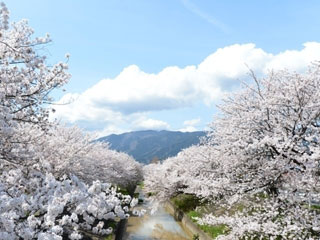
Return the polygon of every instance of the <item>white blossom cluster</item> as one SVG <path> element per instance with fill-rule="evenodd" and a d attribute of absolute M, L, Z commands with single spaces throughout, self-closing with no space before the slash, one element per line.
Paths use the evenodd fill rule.
<path fill-rule="evenodd" d="M 1 203 L 0 210 L 0 239 L 64 239 L 61 237 L 67 237 L 71 239 L 82 239 L 82 231 L 87 231 L 97 234 L 105 235 L 109 234 L 114 230 L 107 225 L 112 222 L 117 218 L 123 219 L 128 217 L 128 207 L 124 208 L 123 206 L 129 206 L 132 200 L 130 196 L 121 194 L 116 192 L 116 188 L 111 187 L 111 184 L 107 184 L 96 181 L 89 186 L 80 181 L 77 177 L 73 176 L 71 178 L 65 177 L 58 180 L 50 173 L 42 174 L 38 171 L 30 171 L 27 176 L 20 170 L 10 170 L 2 175 L 1 181 L 0 196 Z"/>
<path fill-rule="evenodd" d="M 203 144 L 199 146 L 194 146 L 184 150 L 175 157 L 167 159 L 161 164 L 156 164 L 145 167 L 145 186 L 147 190 L 156 194 L 154 198 L 166 199 L 179 193 L 193 194 L 204 200 L 208 200 L 226 209 L 241 203 L 247 205 L 241 212 L 231 216 L 227 215 L 218 216 L 211 214 L 198 222 L 205 224 L 226 224 L 229 230 L 227 235 L 220 235 L 221 239 L 285 239 L 319 239 L 320 235 L 320 130 L 320 62 L 315 62 L 310 67 L 307 73 L 301 74 L 284 70 L 271 73 L 263 79 L 258 79 L 252 71 L 253 84 L 244 83 L 241 90 L 226 97 L 219 107 L 221 112 L 213 121 L 212 128 Z M 261 194 L 265 197 L 255 198 Z"/>
<path fill-rule="evenodd" d="M 32 38 L 33 31 L 25 20 L 15 23 L 9 24 L 9 13 L 5 5 L 1 3 L 0 14 L 0 239 L 6 240 L 23 239 L 80 239 L 87 233 L 106 235 L 110 234 L 116 221 L 129 217 L 129 208 L 136 204 L 137 200 L 117 192 L 116 184 L 125 187 L 132 187 L 141 177 L 141 167 L 128 155 L 109 150 L 106 144 L 95 142 L 93 136 L 84 133 L 76 127 L 65 127 L 48 121 L 49 107 L 52 100 L 49 96 L 52 91 L 64 85 L 70 77 L 67 71 L 68 66 L 63 62 L 50 66 L 46 62 L 46 57 L 43 53 L 43 46 L 50 41 L 49 35 L 43 38 Z"/>

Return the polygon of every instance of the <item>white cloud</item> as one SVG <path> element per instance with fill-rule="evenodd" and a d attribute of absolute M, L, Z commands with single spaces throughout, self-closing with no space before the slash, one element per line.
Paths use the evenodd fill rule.
<path fill-rule="evenodd" d="M 82 121 L 103 123 L 104 126 L 110 125 L 115 126 L 126 124 L 133 128 L 133 123 L 142 128 L 166 129 L 170 127 L 168 123 L 154 119 L 147 119 L 147 112 L 191 107 L 196 104 L 203 103 L 210 105 L 216 102 L 225 93 L 239 86 L 239 79 L 248 79 L 248 66 L 259 75 L 266 73 L 270 68 L 277 69 L 287 68 L 291 70 L 304 71 L 312 60 L 320 60 L 320 43 L 310 42 L 304 44 L 302 50 L 288 50 L 275 55 L 267 52 L 251 43 L 247 44 L 237 44 L 218 49 L 197 65 L 192 65 L 181 68 L 174 66 L 167 67 L 158 73 L 146 73 L 135 65 L 128 66 L 117 76 L 113 79 L 104 79 L 82 93 L 66 94 L 58 103 L 74 101 L 67 105 L 55 106 L 56 113 L 50 117 L 73 123 Z"/>
<path fill-rule="evenodd" d="M 201 119 L 199 118 L 194 118 L 196 119 L 187 120 L 183 122 L 183 126 L 184 126 L 183 128 L 179 129 L 179 131 L 184 132 L 192 132 L 200 130 L 195 127 L 201 122 Z"/>
<path fill-rule="evenodd" d="M 67 94 L 62 97 L 58 103 L 58 105 L 54 106 L 56 113 L 50 117 L 65 120 L 69 122 L 74 123 L 77 121 L 94 121 L 109 122 L 107 121 L 115 122 L 115 121 L 119 123 L 123 121 L 123 117 L 121 113 L 113 110 L 109 108 L 105 108 L 100 106 L 94 102 L 93 98 L 94 92 L 93 95 L 89 95 L 86 93 L 88 90 L 82 94 Z M 97 86 L 95 84 L 94 88 Z"/>
<path fill-rule="evenodd" d="M 109 125 L 105 127 L 101 130 L 96 132 L 98 133 L 97 134 L 98 138 L 101 137 L 107 136 L 111 134 L 121 134 L 128 131 L 128 130 L 123 129 L 116 127 L 118 126 L 113 125 Z"/>
<path fill-rule="evenodd" d="M 183 122 L 183 125 L 186 126 L 194 126 L 198 124 L 199 122 L 200 124 L 201 119 L 200 118 L 196 118 L 196 119 L 187 120 Z"/>
<path fill-rule="evenodd" d="M 135 130 L 144 130 L 148 129 L 153 130 L 159 130 L 170 129 L 170 125 L 166 122 L 160 120 L 141 118 L 137 120 L 133 123 Z"/>
<path fill-rule="evenodd" d="M 199 130 L 192 126 L 188 126 L 183 128 L 182 128 L 177 131 L 186 132 L 194 132 Z"/>
<path fill-rule="evenodd" d="M 268 69 L 279 70 L 286 68 L 284 69 L 292 70 L 300 72 L 304 71 L 309 64 L 313 61 L 318 60 L 319 62 L 320 58 L 320 43 L 316 42 L 308 42 L 303 44 L 304 48 L 301 50 L 287 50 L 276 55 L 271 58 L 265 65 L 264 71 L 266 72 Z"/>

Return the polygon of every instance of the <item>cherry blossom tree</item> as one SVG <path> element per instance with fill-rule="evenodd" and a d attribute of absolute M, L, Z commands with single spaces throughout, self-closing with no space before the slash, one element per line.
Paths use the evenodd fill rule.
<path fill-rule="evenodd" d="M 66 71 L 67 65 L 61 62 L 49 67 L 46 63 L 46 56 L 41 53 L 41 48 L 51 40 L 48 35 L 42 38 L 32 38 L 33 31 L 28 25 L 26 19 L 9 25 L 9 11 L 3 3 L 1 4 L 0 25 L 0 74 L 1 78 L 0 83 L 0 137 L 0 142 L 1 146 L 0 153 L 0 158 L 8 163 L 10 162 L 23 161 L 22 157 L 17 157 L 17 144 L 24 144 L 15 133 L 21 124 L 29 123 L 38 128 L 45 129 L 48 125 L 48 116 L 49 110 L 41 106 L 52 101 L 49 95 L 53 90 L 60 87 L 67 82 L 70 76 Z"/>
<path fill-rule="evenodd" d="M 278 231 L 269 232 L 262 230 L 258 233 L 266 237 L 277 237 L 290 238 L 295 235 L 298 239 L 312 238 L 320 235 L 319 228 L 319 215 L 311 208 L 312 204 L 319 204 L 320 190 L 319 166 L 320 160 L 319 156 L 320 110 L 319 106 L 320 82 L 320 64 L 316 62 L 310 66 L 308 72 L 304 74 L 292 73 L 287 71 L 271 72 L 266 78 L 258 79 L 252 74 L 255 84 L 244 86 L 243 90 L 228 97 L 220 107 L 222 115 L 215 120 L 212 126 L 213 130 L 211 140 L 221 154 L 216 159 L 220 164 L 219 171 L 223 173 L 222 179 L 228 179 L 229 183 L 220 193 L 234 200 L 250 194 L 264 192 L 268 194 L 268 200 L 256 204 L 260 210 L 256 217 L 272 222 L 278 226 Z M 260 228 L 264 223 L 260 220 Z M 214 177 L 219 179 L 219 174 Z"/>
<path fill-rule="evenodd" d="M 151 167 L 147 167 L 146 182 L 161 198 L 165 195 L 172 196 L 180 192 L 189 193 L 208 200 L 227 209 L 241 203 L 244 207 L 243 211 L 236 214 L 219 216 L 212 214 L 200 219 L 200 223 L 213 224 L 225 224 L 229 226 L 229 235 L 219 237 L 225 239 L 252 238 L 256 237 L 268 239 L 317 239 L 320 235 L 319 223 L 320 216 L 316 209 L 319 205 L 320 193 L 320 159 L 319 150 L 320 110 L 319 106 L 320 92 L 320 62 L 315 62 L 310 67 L 308 71 L 302 74 L 286 71 L 271 72 L 265 78 L 259 79 L 252 72 L 253 84 L 244 83 L 241 90 L 226 97 L 219 107 L 221 111 L 215 118 L 212 124 L 212 129 L 204 146 L 196 147 L 185 150 L 173 159 L 168 159 L 156 167 L 163 182 L 157 185 L 157 180 L 150 180 L 152 173 Z M 188 150 L 193 153 L 187 155 Z"/>
<path fill-rule="evenodd" d="M 65 127 L 58 125 L 54 125 L 46 133 L 37 138 L 32 147 L 33 151 L 35 148 L 37 153 L 41 152 L 40 160 L 44 162 L 50 163 L 50 171 L 57 177 L 72 173 L 77 175 L 80 178 L 87 183 L 91 183 L 97 179 L 103 182 L 109 182 L 126 188 L 135 186 L 142 178 L 141 164 L 140 164 L 127 154 L 110 150 L 108 144 L 94 140 L 98 138 L 95 134 L 87 133 L 75 126 L 71 127 Z M 27 130 L 29 133 L 30 129 Z M 31 145 L 29 141 L 29 146 Z"/>
<path fill-rule="evenodd" d="M 144 172 L 144 187 L 145 191 L 155 193 L 154 198 L 158 201 L 163 202 L 180 193 L 196 194 L 202 198 L 206 196 L 210 192 L 204 185 L 204 181 L 207 181 L 212 173 L 210 167 L 212 160 L 210 152 L 212 149 L 206 145 L 201 146 L 192 146 L 179 152 L 177 156 L 171 157 L 165 160 L 161 163 L 151 164 L 147 165 L 143 168 Z"/>
<path fill-rule="evenodd" d="M 48 120 L 50 108 L 44 106 L 53 102 L 49 96 L 52 91 L 64 85 L 70 77 L 67 72 L 67 63 L 60 63 L 50 66 L 46 62 L 46 58 L 42 50 L 43 46 L 50 41 L 50 37 L 40 38 L 32 38 L 33 32 L 25 20 L 9 25 L 9 13 L 6 7 L 2 2 L 0 12 L 0 239 L 81 239 L 85 232 L 104 235 L 112 233 L 112 223 L 129 216 L 129 208 L 134 206 L 137 201 L 129 196 L 118 193 L 115 184 L 130 184 L 140 178 L 140 166 L 129 156 L 111 151 L 103 144 L 92 142 L 92 137 L 75 128 L 66 128 Z M 109 176 L 115 168 L 119 176 Z M 126 160 L 128 166 L 120 167 Z M 115 165 L 119 157 L 120 164 Z M 106 179 L 112 183 L 103 183 Z"/>

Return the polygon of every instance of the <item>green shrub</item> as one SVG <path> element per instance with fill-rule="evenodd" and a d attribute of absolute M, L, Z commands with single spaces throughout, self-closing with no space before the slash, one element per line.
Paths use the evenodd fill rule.
<path fill-rule="evenodd" d="M 184 212 L 188 212 L 194 210 L 196 207 L 201 205 L 201 200 L 195 196 L 194 195 L 186 194 L 180 194 L 171 199 L 171 200 L 176 207 L 180 210 Z"/>
<path fill-rule="evenodd" d="M 130 195 L 129 191 L 125 188 L 122 188 L 118 187 L 117 192 L 118 192 L 124 195 Z"/>
<path fill-rule="evenodd" d="M 320 211 L 320 205 L 311 205 L 311 209 L 314 210 Z"/>
<path fill-rule="evenodd" d="M 135 198 L 138 198 L 139 196 L 139 192 L 138 194 L 137 192 L 133 194 L 134 199 Z"/>
<path fill-rule="evenodd" d="M 199 240 L 200 239 L 198 234 L 194 234 L 192 238 L 192 240 Z"/>

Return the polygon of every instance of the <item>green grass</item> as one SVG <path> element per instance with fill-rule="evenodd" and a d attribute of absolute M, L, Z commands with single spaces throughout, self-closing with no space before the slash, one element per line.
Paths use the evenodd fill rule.
<path fill-rule="evenodd" d="M 113 235 L 111 234 L 107 236 L 104 240 L 112 240 L 113 239 Z"/>
<path fill-rule="evenodd" d="M 198 217 L 200 218 L 202 215 L 202 214 L 194 210 L 190 211 L 187 213 L 187 215 L 193 222 L 195 222 L 197 221 L 193 218 Z"/>
<path fill-rule="evenodd" d="M 314 210 L 320 211 L 320 205 L 311 205 L 310 208 Z"/>
<path fill-rule="evenodd" d="M 228 232 L 228 228 L 227 225 L 221 224 L 219 225 L 213 225 L 215 226 L 209 225 L 198 225 L 202 231 L 206 232 L 208 235 L 214 239 L 220 235 L 225 234 Z"/>
<path fill-rule="evenodd" d="M 192 221 L 196 223 L 199 228 L 213 238 L 213 239 L 220 235 L 227 233 L 228 229 L 227 225 L 222 225 L 224 224 L 218 225 L 203 225 L 197 224 L 197 221 L 193 218 L 198 217 L 202 217 L 202 214 L 197 211 L 193 210 L 187 213 L 187 215 Z"/>
<path fill-rule="evenodd" d="M 224 224 L 218 225 L 199 225 L 195 219 L 192 218 L 198 217 L 202 217 L 202 211 L 199 210 L 199 206 L 201 206 L 204 204 L 200 199 L 193 195 L 187 194 L 180 194 L 175 197 L 171 199 L 171 200 L 176 207 L 180 210 L 184 212 L 190 219 L 198 225 L 199 228 L 213 238 L 213 239 L 222 234 L 223 234 L 227 233 L 228 229 L 227 225 L 222 225 Z"/>

